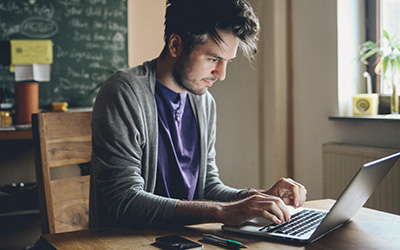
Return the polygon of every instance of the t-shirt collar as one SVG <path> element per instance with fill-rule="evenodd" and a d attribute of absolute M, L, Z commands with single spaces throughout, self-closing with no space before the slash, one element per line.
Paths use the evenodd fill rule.
<path fill-rule="evenodd" d="M 186 90 L 184 93 L 177 93 L 168 88 L 162 84 L 160 82 L 156 81 L 156 86 L 160 91 L 160 93 L 165 101 L 166 105 L 173 111 L 175 118 L 176 116 L 179 120 L 181 116 L 182 116 L 188 95 Z"/>

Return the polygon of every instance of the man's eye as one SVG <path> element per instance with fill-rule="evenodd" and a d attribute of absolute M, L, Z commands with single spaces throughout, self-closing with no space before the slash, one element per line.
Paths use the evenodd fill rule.
<path fill-rule="evenodd" d="M 217 58 L 211 58 L 210 61 L 213 62 L 218 62 L 220 60 Z"/>

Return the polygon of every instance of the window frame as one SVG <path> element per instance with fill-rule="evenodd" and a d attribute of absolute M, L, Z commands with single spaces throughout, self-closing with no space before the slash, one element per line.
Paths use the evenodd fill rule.
<path fill-rule="evenodd" d="M 380 30 L 381 22 L 381 0 L 366 0 L 366 41 L 371 41 L 375 42 L 380 40 L 381 34 L 381 28 Z M 381 76 L 376 74 L 374 70 L 377 60 L 377 54 L 367 59 L 368 62 L 367 67 L 367 71 L 370 75 L 373 84 L 372 89 L 373 92 L 382 95 L 381 90 Z"/>

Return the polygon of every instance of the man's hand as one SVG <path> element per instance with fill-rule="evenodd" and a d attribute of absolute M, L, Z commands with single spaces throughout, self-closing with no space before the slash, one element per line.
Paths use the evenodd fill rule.
<path fill-rule="evenodd" d="M 234 225 L 239 225 L 247 221 L 256 217 L 262 217 L 267 219 L 277 224 L 290 220 L 290 213 L 288 209 L 281 198 L 259 192 L 239 201 L 227 203 L 222 204 L 221 209 L 220 217 L 223 223 Z"/>
<path fill-rule="evenodd" d="M 299 183 L 296 182 L 289 178 L 281 178 L 269 189 L 265 191 L 263 191 L 263 193 L 279 197 L 284 201 L 286 205 L 289 205 L 295 207 L 293 208 L 297 208 L 303 205 L 306 200 L 306 197 L 307 191 L 304 186 Z"/>
<path fill-rule="evenodd" d="M 304 186 L 296 182 L 289 178 L 281 178 L 269 189 L 264 191 L 252 190 L 247 192 L 247 198 L 235 203 L 230 203 L 226 204 L 227 210 L 234 214 L 234 217 L 229 219 L 230 221 L 224 223 L 231 224 L 239 224 L 256 217 L 263 217 L 277 224 L 290 220 L 290 214 L 286 204 L 297 208 L 303 205 L 306 199 L 307 191 Z"/>

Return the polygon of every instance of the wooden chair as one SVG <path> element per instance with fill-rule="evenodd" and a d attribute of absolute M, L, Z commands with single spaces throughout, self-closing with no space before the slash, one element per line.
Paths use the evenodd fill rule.
<path fill-rule="evenodd" d="M 35 163 L 37 182 L 39 197 L 39 207 L 41 219 L 41 226 L 42 234 L 49 234 L 86 229 L 88 228 L 89 208 L 89 186 L 90 180 L 89 175 L 62 179 L 52 180 L 50 172 L 51 168 L 66 166 L 76 166 L 76 164 L 88 163 L 91 159 L 92 146 L 91 141 L 91 124 L 92 112 L 47 112 L 49 113 L 32 114 L 32 128 L 35 152 Z"/>

